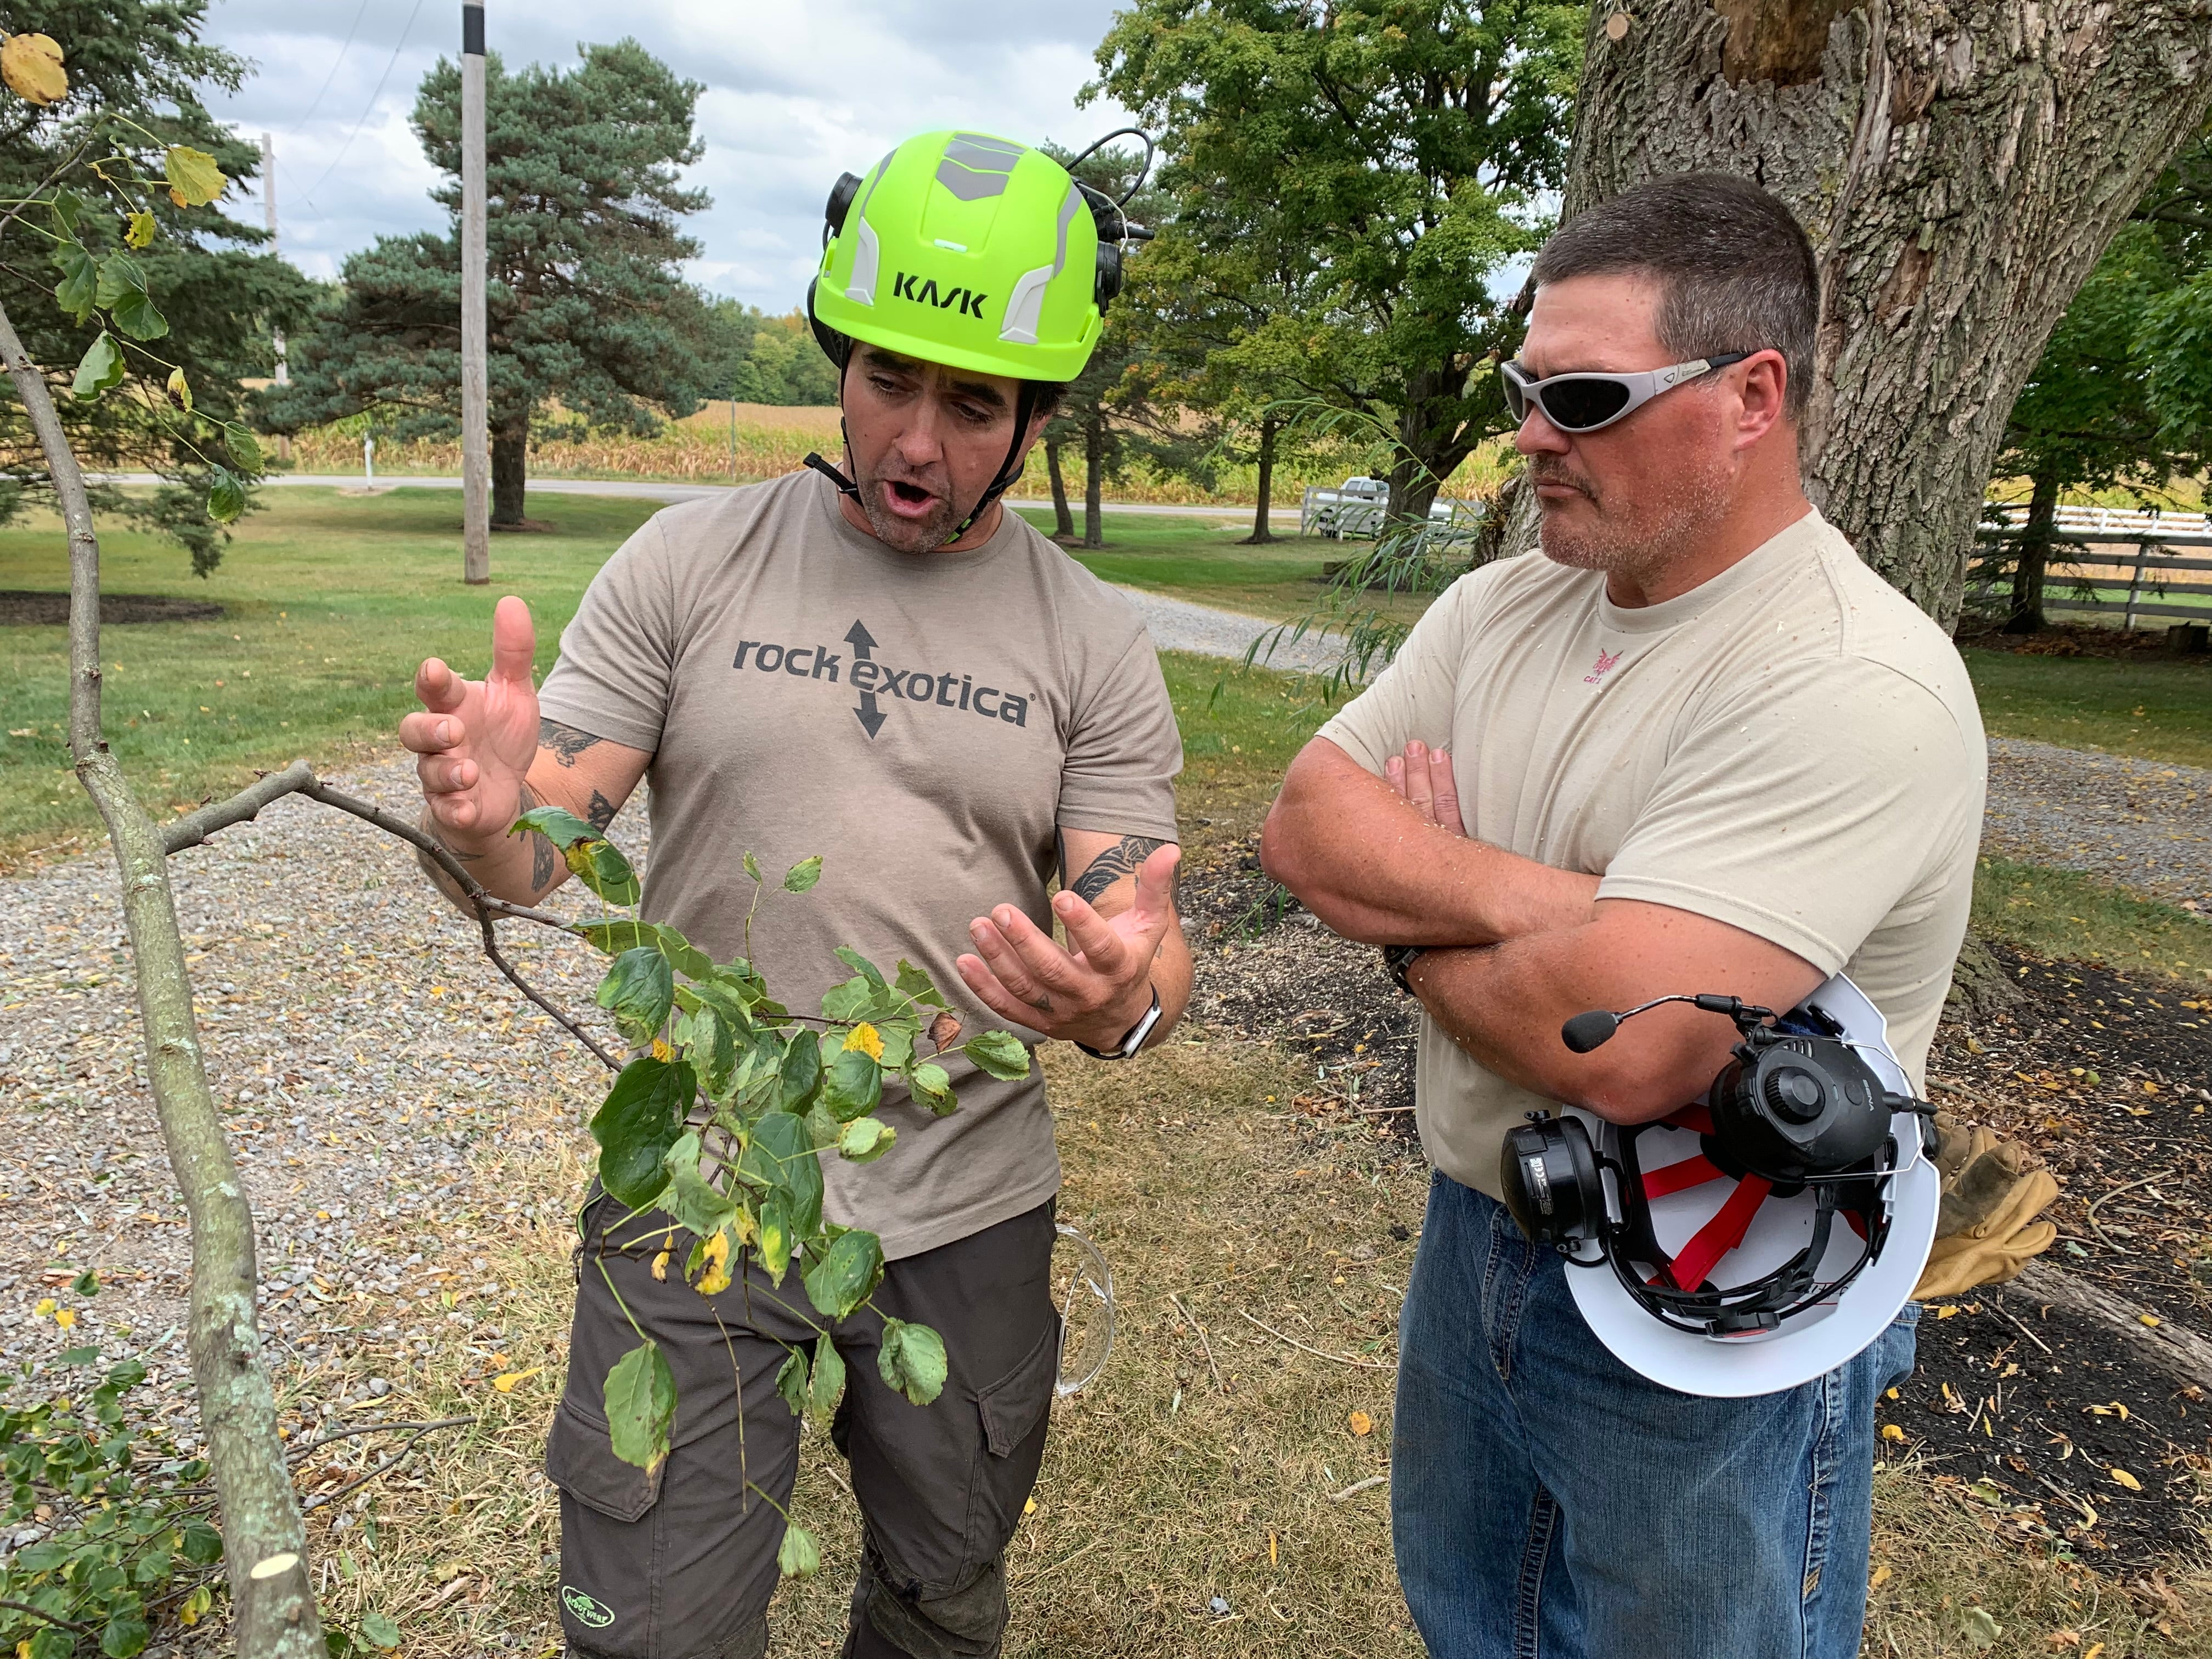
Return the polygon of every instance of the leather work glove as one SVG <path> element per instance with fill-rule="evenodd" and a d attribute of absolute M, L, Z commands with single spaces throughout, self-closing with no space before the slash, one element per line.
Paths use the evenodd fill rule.
<path fill-rule="evenodd" d="M 1936 1160 L 1942 1182 L 1936 1238 L 1913 1296 L 1918 1301 L 1949 1296 L 2014 1278 L 2027 1261 L 2049 1248 L 2057 1237 L 2055 1224 L 2034 1219 L 2059 1194 L 2056 1180 L 2019 1144 L 2002 1141 L 1984 1127 L 1966 1132 L 1946 1115 L 1936 1118 L 1939 1142 Z"/>

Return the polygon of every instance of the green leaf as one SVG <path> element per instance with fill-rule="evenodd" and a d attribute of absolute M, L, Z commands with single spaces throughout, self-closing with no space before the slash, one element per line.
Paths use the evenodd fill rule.
<path fill-rule="evenodd" d="M 224 1553 L 222 1535 L 216 1528 L 203 1521 L 196 1519 L 185 1522 L 180 1529 L 182 1538 L 181 1553 L 187 1562 L 198 1566 L 210 1565 L 221 1560 Z"/>
<path fill-rule="evenodd" d="M 879 1237 L 872 1232 L 856 1230 L 840 1234 L 825 1253 L 811 1261 L 803 1278 L 810 1301 L 824 1316 L 840 1320 L 849 1316 L 872 1291 L 880 1277 L 883 1263 Z"/>
<path fill-rule="evenodd" d="M 241 481 L 226 468 L 217 465 L 211 468 L 208 506 L 209 517 L 218 523 L 231 523 L 243 514 L 246 502 L 245 489 Z"/>
<path fill-rule="evenodd" d="M 753 853 L 747 851 L 743 854 L 742 862 L 744 869 L 748 877 L 757 884 L 763 883 L 764 878 L 760 866 Z"/>
<path fill-rule="evenodd" d="M 948 1363 L 942 1339 L 932 1328 L 887 1317 L 878 1351 L 878 1370 L 886 1385 L 902 1393 L 915 1406 L 928 1405 L 939 1396 L 948 1376 Z"/>
<path fill-rule="evenodd" d="M 703 1240 L 735 1220 L 739 1206 L 711 1184 L 700 1172 L 701 1138 L 696 1133 L 687 1131 L 678 1138 L 664 1159 L 670 1179 L 668 1189 L 661 1196 L 661 1205 L 678 1224 Z"/>
<path fill-rule="evenodd" d="M 619 1030 L 633 1044 L 648 1044 L 659 1031 L 673 1006 L 674 989 L 669 962 L 656 949 L 638 946 L 616 957 L 597 989 L 597 1005 L 612 1012 Z"/>
<path fill-rule="evenodd" d="M 100 1284 L 96 1270 L 88 1269 L 82 1273 L 72 1281 L 71 1289 L 74 1294 L 85 1297 L 91 1297 L 97 1295 L 100 1288 Z"/>
<path fill-rule="evenodd" d="M 787 1355 L 777 1375 L 776 1389 L 795 1416 L 803 1416 L 806 1408 L 807 1389 L 807 1366 L 805 1354 L 794 1348 Z"/>
<path fill-rule="evenodd" d="M 785 1577 L 799 1579 L 810 1578 L 819 1570 L 821 1563 L 819 1550 L 811 1534 L 795 1522 L 787 1524 L 787 1529 L 779 1548 L 778 1563 L 781 1573 Z"/>
<path fill-rule="evenodd" d="M 910 1018 L 884 1018 L 876 1024 L 876 1030 L 882 1046 L 879 1064 L 885 1073 L 903 1073 L 914 1060 L 914 1045 L 920 1030 L 917 1024 Z"/>
<path fill-rule="evenodd" d="M 211 154 L 182 144 L 171 146 L 165 151 L 163 167 L 173 201 L 179 207 L 204 206 L 221 197 L 228 182 Z"/>
<path fill-rule="evenodd" d="M 875 1009 L 878 989 L 864 976 L 856 975 L 830 988 L 823 996 L 821 1006 L 824 1018 L 841 1024 L 855 1023 L 867 1018 Z"/>
<path fill-rule="evenodd" d="M 90 1364 L 96 1362 L 99 1357 L 99 1349 L 95 1346 L 76 1346 L 64 1351 L 57 1357 L 59 1364 L 74 1366 Z"/>
<path fill-rule="evenodd" d="M 1030 1052 L 1019 1038 L 1005 1030 L 986 1031 L 969 1040 L 962 1048 L 969 1059 L 988 1075 L 1002 1080 L 1017 1080 L 1029 1076 L 1031 1066 Z"/>
<path fill-rule="evenodd" d="M 842 1049 L 837 1054 L 824 1079 L 821 1096 L 824 1107 L 842 1123 L 872 1111 L 881 1100 L 882 1068 L 877 1060 L 860 1049 Z"/>
<path fill-rule="evenodd" d="M 739 1166 L 741 1174 L 751 1173 L 773 1194 L 781 1193 L 787 1200 L 791 1229 L 794 1238 L 809 1237 L 820 1228 L 823 1186 L 821 1166 L 811 1139 L 802 1120 L 787 1113 L 773 1112 L 763 1115 L 753 1126 Z"/>
<path fill-rule="evenodd" d="M 362 1615 L 360 1631 L 364 1640 L 378 1649 L 386 1650 L 396 1649 L 402 1640 L 402 1632 L 398 1623 L 382 1611 L 372 1609 Z"/>
<path fill-rule="evenodd" d="M 30 1659 L 71 1659 L 76 1651 L 75 1638 L 68 1631 L 57 1626 L 48 1626 L 36 1632 L 30 1639 Z"/>
<path fill-rule="evenodd" d="M 157 340 L 169 332 L 170 325 L 148 295 L 142 292 L 125 295 L 110 308 L 110 315 L 116 327 L 127 336 L 140 341 Z"/>
<path fill-rule="evenodd" d="M 891 1147 L 896 1139 L 896 1130 L 873 1116 L 863 1116 L 844 1126 L 838 1142 L 839 1153 L 848 1161 L 862 1164 L 873 1161 Z"/>
<path fill-rule="evenodd" d="M 910 1096 L 915 1102 L 941 1118 L 957 1109 L 957 1100 L 951 1085 L 949 1074 L 944 1067 L 933 1062 L 925 1062 L 915 1067 L 908 1079 Z"/>
<path fill-rule="evenodd" d="M 812 889 L 819 880 L 823 861 L 821 855 L 816 854 L 792 866 L 784 877 L 782 884 L 787 891 L 796 894 L 804 893 Z"/>
<path fill-rule="evenodd" d="M 734 1036 L 729 1020 L 712 1003 L 704 1003 L 678 1024 L 678 1039 L 684 1047 L 686 1055 L 699 1071 L 705 1091 L 710 1099 L 725 1099 L 731 1087 L 737 1057 Z"/>
<path fill-rule="evenodd" d="M 771 1192 L 762 1200 L 758 1219 L 759 1233 L 757 1247 L 757 1258 L 774 1285 L 780 1287 L 790 1263 L 794 1240 L 789 1199 L 787 1194 L 781 1190 Z"/>
<path fill-rule="evenodd" d="M 686 1061 L 670 1062 L 643 1056 L 625 1066 L 589 1125 L 602 1150 L 599 1169 L 602 1187 L 617 1200 L 634 1211 L 650 1207 L 667 1185 L 664 1161 L 679 1137 L 696 1088 L 695 1069 Z"/>
<path fill-rule="evenodd" d="M 263 453 L 258 439 L 247 429 L 234 423 L 222 427 L 224 441 L 234 461 L 240 468 L 252 471 L 263 471 Z"/>
<path fill-rule="evenodd" d="M 116 252 L 108 255 L 99 262 L 95 297 L 97 305 L 110 308 L 131 294 L 143 295 L 148 289 L 143 269 L 126 253 Z"/>
<path fill-rule="evenodd" d="M 125 234 L 126 244 L 133 248 L 142 250 L 150 246 L 156 235 L 157 222 L 152 212 L 139 210 L 131 212 L 128 216 L 128 226 Z"/>
<path fill-rule="evenodd" d="M 897 963 L 895 988 L 915 1003 L 944 1008 L 947 1006 L 941 994 L 938 992 L 928 975 L 902 958 Z"/>
<path fill-rule="evenodd" d="M 110 1613 L 101 1633 L 100 1651 L 110 1659 L 133 1659 L 145 1649 L 150 1639 L 150 1630 L 135 1596 L 118 1606 Z"/>
<path fill-rule="evenodd" d="M 608 904 L 635 905 L 641 897 L 641 884 L 627 857 L 610 842 L 601 841 L 573 846 L 563 853 L 564 862 L 584 885 Z"/>
<path fill-rule="evenodd" d="M 53 256 L 64 276 L 56 290 L 56 299 L 62 310 L 81 325 L 88 320 L 97 303 L 98 264 L 90 253 L 80 245 L 70 242 Z"/>
<path fill-rule="evenodd" d="M 671 1367 L 656 1344 L 649 1340 L 625 1354 L 610 1371 L 605 1383 L 604 1400 L 613 1451 L 621 1460 L 651 1471 L 668 1455 L 668 1435 L 677 1408 L 676 1387 Z"/>
<path fill-rule="evenodd" d="M 353 1651 L 356 1644 L 352 1637 L 346 1632 L 334 1626 L 325 1627 L 324 1637 L 326 1659 L 343 1659 Z"/>
<path fill-rule="evenodd" d="M 531 830 L 546 836 L 556 848 L 563 851 L 581 842 L 605 840 L 604 834 L 593 826 L 556 805 L 541 805 L 521 814 L 509 828 L 510 836 Z"/>
<path fill-rule="evenodd" d="M 817 1340 L 814 1364 L 807 1396 L 809 1406 L 819 1422 L 826 1426 L 845 1384 L 846 1367 L 833 1342 L 825 1336 Z"/>
<path fill-rule="evenodd" d="M 103 330 L 84 353 L 76 369 L 72 386 L 73 394 L 81 400 L 92 401 L 121 382 L 126 372 L 121 351 L 111 335 Z"/>
<path fill-rule="evenodd" d="M 707 955 L 692 945 L 680 931 L 670 926 L 622 918 L 575 924 L 570 930 L 606 954 L 615 955 L 633 948 L 651 947 L 667 958 L 672 969 L 695 981 L 706 981 L 714 971 L 714 965 Z"/>
<path fill-rule="evenodd" d="M 57 191 L 50 204 L 58 226 L 65 235 L 74 236 L 86 204 L 84 198 L 73 190 L 65 187 Z"/>
<path fill-rule="evenodd" d="M 888 989 L 885 979 L 880 970 L 869 959 L 848 946 L 835 946 L 833 952 L 841 961 L 860 975 L 877 990 Z"/>
<path fill-rule="evenodd" d="M 803 1029 L 791 1036 L 785 1051 L 780 1070 L 781 1109 L 786 1112 L 801 1112 L 811 1101 L 822 1081 L 823 1071 L 818 1045 L 812 1033 Z"/>
<path fill-rule="evenodd" d="M 803 1121 L 811 1145 L 819 1152 L 835 1147 L 842 1137 L 842 1127 L 817 1100 L 807 1107 Z"/>

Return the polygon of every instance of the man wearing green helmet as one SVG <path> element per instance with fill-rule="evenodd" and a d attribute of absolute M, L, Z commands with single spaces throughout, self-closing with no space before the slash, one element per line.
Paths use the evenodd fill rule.
<path fill-rule="evenodd" d="M 482 683 L 426 661 L 401 738 L 418 756 L 429 828 L 500 897 L 534 903 L 567 874 L 543 838 L 504 834 L 522 809 L 554 803 L 604 827 L 649 771 L 653 846 L 642 909 L 721 959 L 746 951 L 791 1006 L 806 1008 L 839 977 L 835 945 L 921 964 L 970 1025 L 984 1018 L 1118 1060 L 1162 1037 L 1183 1011 L 1191 969 L 1173 905 L 1180 742 L 1154 651 L 1134 609 L 1000 504 L 1066 382 L 1084 368 L 1119 280 L 1120 242 L 1139 231 L 1043 152 L 985 135 L 947 131 L 910 140 L 833 193 L 811 314 L 841 374 L 844 460 L 656 514 L 594 578 L 540 694 L 527 607 L 509 597 L 495 613 L 493 669 Z M 852 1659 L 994 1656 L 1007 1615 L 1001 1556 L 1038 1474 L 1059 1358 L 1050 1268 L 1059 1170 L 1042 1079 L 994 1080 L 947 1053 L 960 1109 L 941 1120 L 886 1088 L 878 1109 L 897 1145 L 876 1163 L 824 1162 L 825 1212 L 880 1234 L 888 1266 L 870 1307 L 825 1331 L 751 1261 L 736 1284 L 711 1297 L 651 1264 L 678 1228 L 658 1211 L 633 1217 L 594 1189 L 579 1221 L 580 1269 L 567 1390 L 547 1449 L 562 1510 L 561 1613 L 571 1653 L 615 1659 L 760 1659 L 795 1473 L 800 1424 L 775 1389 L 787 1352 L 830 1340 L 847 1363 L 834 1428 L 866 1525 L 845 1654 Z M 670 1455 L 649 1472 L 614 1458 L 603 1405 L 605 1378 L 641 1329 L 661 1348 L 678 1385 Z M 943 1334 L 950 1377 L 933 1404 L 911 1406 L 878 1371 L 878 1310 Z M 825 862 L 808 899 L 763 908 L 746 941 L 747 854 L 776 867 L 819 852 Z"/>

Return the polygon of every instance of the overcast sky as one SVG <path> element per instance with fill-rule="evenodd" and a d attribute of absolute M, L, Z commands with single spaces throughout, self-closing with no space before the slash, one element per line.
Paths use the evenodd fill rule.
<path fill-rule="evenodd" d="M 680 73 L 704 84 L 696 119 L 706 152 L 687 181 L 710 191 L 714 204 L 689 224 L 705 251 L 690 274 L 704 287 L 781 313 L 798 303 L 818 251 L 822 204 L 840 171 L 862 172 L 902 136 L 953 125 L 1080 146 L 1124 118 L 1107 100 L 1079 110 L 1075 94 L 1095 71 L 1091 54 L 1115 9 L 1105 0 L 629 0 L 619 6 L 575 0 L 486 0 L 488 43 L 508 63 L 574 64 L 578 44 L 631 35 Z M 346 255 L 386 234 L 443 228 L 444 216 L 426 197 L 435 179 L 406 123 L 418 83 L 439 58 L 459 54 L 460 0 L 213 0 L 206 33 L 254 66 L 240 92 L 212 106 L 244 137 L 274 137 L 283 252 L 311 276 L 334 276 Z"/>

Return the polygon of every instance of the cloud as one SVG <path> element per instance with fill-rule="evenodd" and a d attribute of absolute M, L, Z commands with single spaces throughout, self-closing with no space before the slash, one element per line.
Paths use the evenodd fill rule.
<path fill-rule="evenodd" d="M 1079 109 L 1075 99 L 1097 70 L 1091 54 L 1112 19 L 1111 0 L 750 0 L 739 7 L 700 0 L 635 0 L 617 10 L 584 0 L 487 0 L 488 43 L 509 63 L 572 64 L 579 43 L 616 38 L 609 19 L 703 88 L 696 119 L 706 152 L 687 181 L 711 191 L 714 204 L 689 222 L 703 251 L 691 274 L 706 287 L 779 312 L 798 303 L 818 251 L 822 204 L 839 173 L 864 170 L 905 135 L 951 125 L 1079 145 L 1127 118 L 1109 100 Z M 240 92 L 211 103 L 243 136 L 273 135 L 283 252 L 311 276 L 334 276 L 346 256 L 382 236 L 443 228 L 445 216 L 426 196 L 436 180 L 406 125 L 418 83 L 440 58 L 459 52 L 458 20 L 450 0 L 216 0 L 206 34 L 256 66 Z"/>

